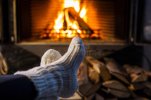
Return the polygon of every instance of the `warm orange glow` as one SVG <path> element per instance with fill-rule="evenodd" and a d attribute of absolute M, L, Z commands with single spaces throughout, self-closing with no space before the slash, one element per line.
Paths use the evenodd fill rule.
<path fill-rule="evenodd" d="M 55 32 L 59 32 L 60 28 L 61 30 L 63 26 L 63 20 L 62 20 L 64 16 L 63 12 L 60 12 L 57 19 L 55 21 L 54 29 L 57 31 Z"/>
<path fill-rule="evenodd" d="M 81 33 L 82 31 L 81 32 L 80 27 L 77 21 L 75 20 L 71 20 L 69 17 L 69 16 L 68 12 L 63 9 L 58 15 L 57 20 L 56 18 L 54 28 L 55 32 L 60 34 L 60 37 L 63 37 L 72 38 L 77 35 Z M 63 5 L 64 7 L 62 8 L 66 8 L 73 7 L 78 14 L 79 12 L 79 17 L 80 15 L 81 19 L 82 17 L 85 22 L 87 18 L 86 15 L 87 10 L 86 12 L 86 7 L 84 7 L 80 8 L 80 0 L 64 0 L 64 5 Z M 66 26 L 64 26 L 64 22 L 66 22 Z M 67 29 L 64 29 L 65 28 Z"/>
<path fill-rule="evenodd" d="M 80 12 L 80 17 L 84 19 L 84 21 L 87 21 L 87 17 L 85 16 L 86 14 L 86 8 L 84 6 Z"/>
<path fill-rule="evenodd" d="M 74 7 L 74 8 L 78 13 L 80 9 L 80 0 L 64 0 L 64 8 L 73 7 Z"/>

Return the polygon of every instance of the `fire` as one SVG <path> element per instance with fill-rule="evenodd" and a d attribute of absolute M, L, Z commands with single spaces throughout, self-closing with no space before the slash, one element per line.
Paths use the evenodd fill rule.
<path fill-rule="evenodd" d="M 80 0 L 65 0 L 64 3 L 64 8 L 73 7 L 74 7 L 74 8 L 78 13 L 80 10 Z"/>
<path fill-rule="evenodd" d="M 70 18 L 68 12 L 64 9 L 71 7 L 75 9 L 75 10 L 84 21 L 86 22 L 87 18 L 86 15 L 86 11 L 87 13 L 86 7 L 84 7 L 80 8 L 80 0 L 64 0 L 64 3 L 63 8 L 64 8 L 58 15 L 57 20 L 56 18 L 54 28 L 55 32 L 61 34 L 58 36 L 63 37 L 71 38 L 75 36 L 76 36 L 76 35 L 81 33 L 82 31 L 81 32 L 80 27 L 77 21 L 75 20 L 73 20 Z"/>
<path fill-rule="evenodd" d="M 86 8 L 84 6 L 80 12 L 80 17 L 84 19 L 84 21 L 88 22 L 87 21 L 87 17 L 85 16 L 86 14 Z"/>
<path fill-rule="evenodd" d="M 61 30 L 63 26 L 63 20 L 62 20 L 64 16 L 63 12 L 60 12 L 58 17 L 55 21 L 56 26 L 55 24 L 54 29 L 57 31 L 55 32 L 59 32 L 60 28 Z"/>

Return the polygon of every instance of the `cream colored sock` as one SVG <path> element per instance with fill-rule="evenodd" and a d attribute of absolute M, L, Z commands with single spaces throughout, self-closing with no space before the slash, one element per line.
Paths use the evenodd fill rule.
<path fill-rule="evenodd" d="M 79 67 L 79 66 L 83 59 L 85 55 L 85 48 L 83 43 L 81 39 L 77 37 L 74 37 L 71 42 L 67 52 L 59 59 L 45 66 L 37 67 L 35 67 L 26 71 L 23 71 L 15 73 L 15 74 L 19 74 L 27 76 L 28 78 L 32 80 L 38 92 L 38 94 L 37 99 L 48 100 L 53 100 L 49 97 L 56 96 L 65 97 L 69 97 L 73 95 L 77 89 L 78 85 L 77 80 L 77 71 Z"/>
<path fill-rule="evenodd" d="M 46 66 L 46 65 L 51 63 L 59 59 L 60 57 L 61 59 L 61 55 L 59 51 L 52 49 L 50 49 L 46 51 L 41 58 L 40 66 Z M 59 100 L 59 97 L 57 96 L 51 96 L 50 98 L 53 100 Z M 50 67 L 51 67 L 51 66 L 50 65 Z"/>
<path fill-rule="evenodd" d="M 46 51 L 41 58 L 41 61 L 40 66 L 46 66 L 46 65 L 51 63 L 59 59 L 60 57 L 61 59 L 61 55 L 59 51 L 52 49 L 50 49 Z"/>

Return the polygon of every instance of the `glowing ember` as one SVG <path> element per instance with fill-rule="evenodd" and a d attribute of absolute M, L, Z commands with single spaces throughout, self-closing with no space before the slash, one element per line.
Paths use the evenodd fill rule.
<path fill-rule="evenodd" d="M 58 15 L 57 20 L 56 18 L 54 28 L 55 32 L 60 34 L 60 37 L 64 37 L 71 38 L 75 36 L 80 34 L 82 31 L 81 32 L 80 27 L 77 21 L 76 20 L 72 20 L 69 16 L 68 12 L 65 10 L 66 8 L 73 7 L 75 10 L 84 21 L 88 20 L 87 19 L 85 15 L 86 15 L 86 8 L 84 7 L 82 7 L 81 11 L 80 8 L 80 0 L 64 0 L 64 10 L 61 11 Z"/>

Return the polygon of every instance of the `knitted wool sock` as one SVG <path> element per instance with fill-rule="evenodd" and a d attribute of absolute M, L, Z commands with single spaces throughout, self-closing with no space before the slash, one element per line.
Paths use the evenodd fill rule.
<path fill-rule="evenodd" d="M 45 66 L 41 67 L 36 67 L 29 70 L 15 73 L 16 74 L 21 74 L 26 76 L 32 80 L 38 92 L 38 99 L 42 99 L 45 98 L 47 100 L 46 98 L 51 99 L 52 98 L 48 98 L 52 96 L 68 97 L 73 95 L 77 88 L 78 87 L 77 82 L 77 70 L 79 66 L 85 55 L 85 49 L 81 39 L 77 37 L 73 38 L 68 49 L 67 53 L 66 53 L 59 59 Z"/>
<path fill-rule="evenodd" d="M 51 63 L 59 59 L 60 57 L 61 59 L 61 55 L 59 51 L 58 53 L 58 51 L 53 49 L 50 49 L 46 51 L 41 58 L 41 61 L 40 66 L 46 66 L 46 65 Z M 59 97 L 57 96 L 51 96 L 51 98 L 50 96 L 51 100 L 59 100 Z M 50 67 L 51 67 L 51 66 L 50 65 Z"/>
<path fill-rule="evenodd" d="M 60 57 L 61 59 L 61 55 L 60 52 L 57 51 L 53 49 L 50 49 L 46 51 L 41 58 L 41 61 L 40 66 L 46 66 L 46 65 L 51 63 L 59 59 Z"/>

